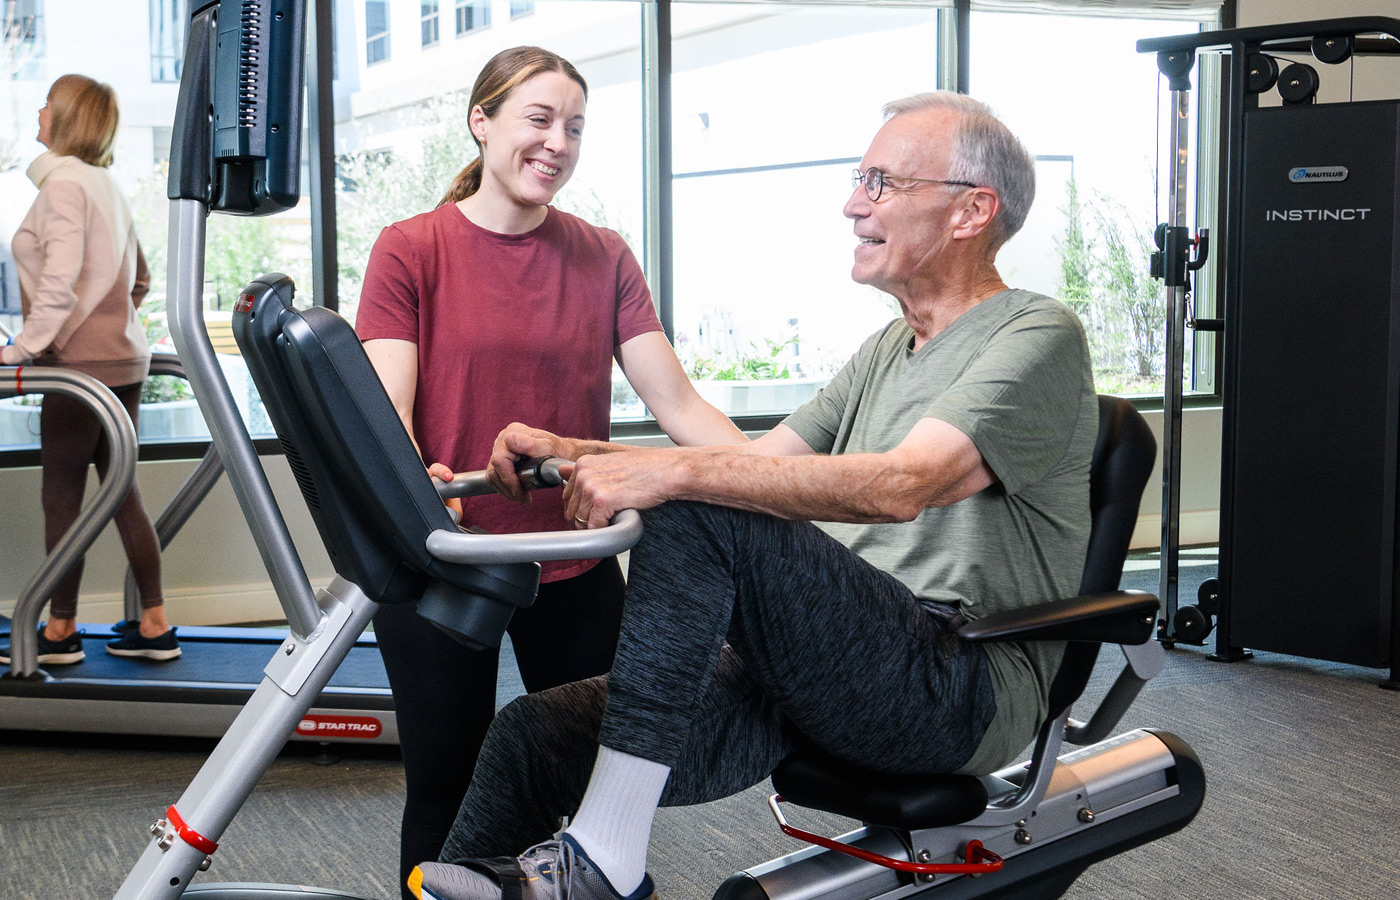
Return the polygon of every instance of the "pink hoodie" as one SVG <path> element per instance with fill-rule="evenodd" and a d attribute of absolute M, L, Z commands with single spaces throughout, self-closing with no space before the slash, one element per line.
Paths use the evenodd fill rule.
<path fill-rule="evenodd" d="M 40 191 L 12 241 L 24 318 L 23 329 L 11 346 L 0 348 L 0 361 L 7 365 L 34 364 L 60 366 L 89 374 L 112 388 L 142 381 L 148 373 L 150 351 L 135 310 L 148 291 L 149 273 L 136 236 L 129 207 L 108 170 L 86 164 L 77 158 L 45 152 L 30 165 L 27 174 Z"/>

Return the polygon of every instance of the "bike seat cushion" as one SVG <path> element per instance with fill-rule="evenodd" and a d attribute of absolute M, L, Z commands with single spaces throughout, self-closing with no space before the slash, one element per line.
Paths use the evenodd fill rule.
<path fill-rule="evenodd" d="M 949 774 L 915 775 L 881 773 L 863 769 L 813 749 L 804 749 L 786 757 L 772 773 L 772 784 L 783 799 L 804 806 L 857 819 L 865 823 L 905 829 L 933 828 L 962 823 L 978 817 L 985 809 L 989 797 L 984 783 L 976 776 Z"/>

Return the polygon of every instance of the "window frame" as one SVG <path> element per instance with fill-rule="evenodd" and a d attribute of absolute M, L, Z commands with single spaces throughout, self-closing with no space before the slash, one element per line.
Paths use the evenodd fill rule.
<path fill-rule="evenodd" d="M 366 67 L 388 62 L 392 59 L 391 50 L 391 37 L 392 29 L 389 0 L 365 0 L 364 10 L 365 16 L 365 31 Z M 369 9 L 371 5 L 380 7 L 383 11 L 383 19 L 384 23 L 382 32 L 370 33 Z M 376 45 L 382 46 L 382 55 L 377 58 L 373 57 Z"/>
<path fill-rule="evenodd" d="M 454 9 L 454 23 L 455 37 L 459 38 L 476 33 L 491 27 L 491 5 L 489 0 L 455 0 Z M 471 27 L 463 28 L 463 12 L 469 12 L 473 15 Z M 477 21 L 480 16 L 481 22 Z"/>
<path fill-rule="evenodd" d="M 425 49 L 436 46 L 441 45 L 440 0 L 419 0 L 420 6 L 420 28 L 421 48 Z M 432 8 L 428 12 L 430 4 Z"/>

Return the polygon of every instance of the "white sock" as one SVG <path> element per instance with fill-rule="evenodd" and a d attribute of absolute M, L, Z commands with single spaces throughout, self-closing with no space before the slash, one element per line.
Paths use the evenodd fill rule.
<path fill-rule="evenodd" d="M 619 893 L 626 898 L 639 887 L 645 874 L 650 832 L 655 812 L 671 770 L 669 766 L 600 746 L 589 784 L 577 814 L 565 830 L 581 847 Z"/>

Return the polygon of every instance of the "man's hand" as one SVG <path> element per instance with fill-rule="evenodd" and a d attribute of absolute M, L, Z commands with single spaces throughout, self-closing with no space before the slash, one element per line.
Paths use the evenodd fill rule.
<path fill-rule="evenodd" d="M 516 464 L 523 460 L 539 457 L 556 457 L 569 460 L 577 459 L 576 442 L 540 429 L 532 428 L 517 422 L 509 425 L 495 439 L 487 469 L 487 480 L 500 494 L 516 502 L 530 503 L 530 494 L 522 485 L 516 471 Z"/>
<path fill-rule="evenodd" d="M 443 463 L 432 463 L 427 468 L 428 474 L 444 482 L 450 482 L 454 480 L 455 476 L 452 470 Z M 444 500 L 444 505 L 454 511 L 456 520 L 460 523 L 463 511 L 463 506 L 460 498 L 453 497 Z"/>
<path fill-rule="evenodd" d="M 673 499 L 679 499 L 677 492 L 686 466 L 686 458 L 694 452 L 667 448 L 639 448 L 627 453 L 582 456 L 572 467 L 562 466 L 561 472 L 567 480 L 564 494 L 566 513 L 578 528 L 602 528 L 622 509 L 644 510 Z"/>

